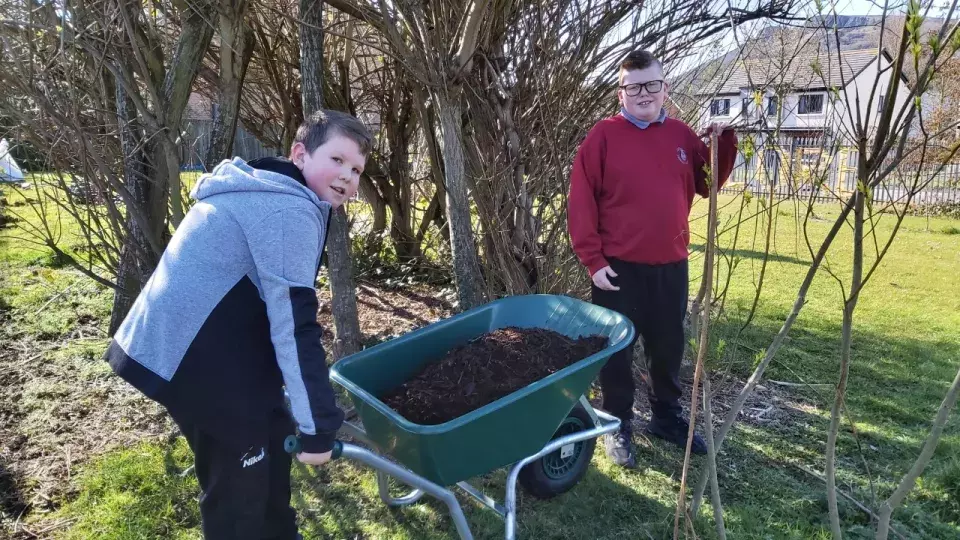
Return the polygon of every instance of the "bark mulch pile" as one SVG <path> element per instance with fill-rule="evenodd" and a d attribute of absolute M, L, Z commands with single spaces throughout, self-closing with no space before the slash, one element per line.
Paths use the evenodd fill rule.
<path fill-rule="evenodd" d="M 607 347 L 608 338 L 601 336 L 589 336 L 574 340 L 548 329 L 525 329 L 510 327 L 490 332 L 466 344 L 453 349 L 441 359 L 426 366 L 424 370 L 409 381 L 380 397 L 387 405 L 412 422 L 423 425 L 437 425 L 464 415 L 558 371 Z"/>

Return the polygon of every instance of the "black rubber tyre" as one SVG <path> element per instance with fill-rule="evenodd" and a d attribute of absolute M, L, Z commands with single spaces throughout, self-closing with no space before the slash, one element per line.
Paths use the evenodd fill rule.
<path fill-rule="evenodd" d="M 519 474 L 518 481 L 526 492 L 539 499 L 548 499 L 564 493 L 574 487 L 583 477 L 588 469 L 595 450 L 596 438 L 575 443 L 572 455 L 561 459 L 561 448 L 525 466 Z M 594 425 L 593 420 L 586 410 L 579 403 L 570 413 L 550 440 L 575 432 L 591 429 Z"/>

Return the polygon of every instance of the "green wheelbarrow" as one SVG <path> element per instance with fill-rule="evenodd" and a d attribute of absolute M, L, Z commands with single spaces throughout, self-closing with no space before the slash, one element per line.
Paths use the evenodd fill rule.
<path fill-rule="evenodd" d="M 505 538 L 515 539 L 517 483 L 536 498 L 550 498 L 569 490 L 581 480 L 590 463 L 598 436 L 618 430 L 620 420 L 592 407 L 584 395 L 608 358 L 629 345 L 636 331 L 626 316 L 570 297 L 550 295 L 527 295 L 499 299 L 341 359 L 332 366 L 330 378 L 348 392 L 363 427 L 346 421 L 339 432 L 369 447 L 338 441 L 332 457 L 353 459 L 376 469 L 381 500 L 392 507 L 414 504 L 426 493 L 446 503 L 461 539 L 472 539 L 472 534 L 452 487 L 457 488 L 506 519 Z M 418 425 L 407 420 L 377 398 L 415 376 L 426 364 L 440 359 L 446 352 L 487 332 L 508 326 L 551 329 L 572 338 L 598 334 L 609 338 L 606 349 L 478 409 L 440 425 Z M 510 467 L 503 507 L 465 481 L 503 467 Z M 388 490 L 388 477 L 392 477 L 414 489 L 403 497 L 393 497 Z M 287 452 L 298 452 L 300 442 L 293 434 L 286 441 Z"/>

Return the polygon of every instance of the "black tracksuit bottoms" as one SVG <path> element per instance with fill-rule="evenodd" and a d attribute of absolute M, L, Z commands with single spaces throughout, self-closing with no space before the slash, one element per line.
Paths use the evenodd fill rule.
<path fill-rule="evenodd" d="M 291 487 L 290 479 L 292 458 L 283 448 L 284 437 L 295 432 L 295 426 L 286 409 L 279 407 L 271 412 L 268 421 L 252 423 L 242 438 L 247 442 L 242 449 L 218 439 L 195 423 L 174 419 L 195 455 L 195 472 L 202 490 L 199 501 L 204 540 L 295 540 L 298 534 L 295 511 L 290 507 Z"/>
<path fill-rule="evenodd" d="M 618 277 L 610 281 L 621 290 L 606 291 L 593 286 L 592 299 L 594 304 L 619 312 L 629 318 L 634 324 L 637 337 L 642 337 L 648 370 L 648 396 L 654 420 L 670 423 L 682 414 L 679 374 L 684 351 L 684 320 L 687 306 L 688 284 L 688 260 L 665 264 L 653 265 L 634 263 L 608 258 L 609 264 Z M 604 409 L 628 426 L 633 416 L 634 395 L 636 387 L 632 371 L 634 342 L 628 347 L 612 356 L 602 370 L 600 376 Z"/>

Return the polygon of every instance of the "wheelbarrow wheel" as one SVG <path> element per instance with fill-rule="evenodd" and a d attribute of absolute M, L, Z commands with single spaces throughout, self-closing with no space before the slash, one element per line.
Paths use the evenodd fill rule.
<path fill-rule="evenodd" d="M 596 439 L 588 439 L 559 449 L 525 466 L 519 474 L 518 481 L 526 492 L 539 499 L 548 499 L 564 493 L 574 487 L 586 473 L 595 450 Z M 593 419 L 581 405 L 577 405 L 560 425 L 551 440 L 567 435 L 593 428 Z"/>

